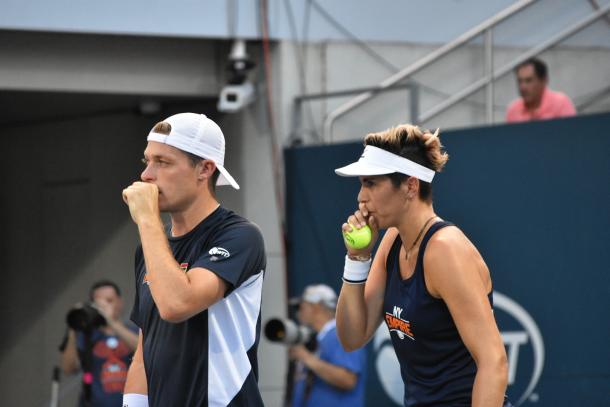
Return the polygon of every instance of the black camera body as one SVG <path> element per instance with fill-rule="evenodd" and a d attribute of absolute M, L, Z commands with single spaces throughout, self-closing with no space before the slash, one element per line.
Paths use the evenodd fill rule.
<path fill-rule="evenodd" d="M 99 312 L 92 303 L 78 303 L 71 309 L 69 311 L 66 317 L 67 323 L 70 328 L 76 331 L 85 332 L 90 332 L 107 324 L 106 320 Z"/>

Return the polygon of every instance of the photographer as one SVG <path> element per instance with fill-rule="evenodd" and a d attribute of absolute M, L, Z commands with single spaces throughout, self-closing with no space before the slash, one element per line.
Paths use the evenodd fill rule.
<path fill-rule="evenodd" d="M 68 314 L 72 316 L 80 312 L 81 324 L 78 331 L 69 326 L 66 340 L 61 350 L 61 366 L 64 374 L 74 374 L 89 364 L 91 376 L 90 383 L 90 400 L 86 400 L 85 393 L 81 394 L 79 406 L 111 407 L 122 405 L 122 395 L 128 368 L 138 340 L 137 328 L 125 325 L 121 318 L 123 303 L 119 287 L 109 280 L 97 281 L 90 289 L 89 298 L 93 307 L 86 305 L 78 305 Z M 83 378 L 83 382 L 87 384 L 87 378 Z"/>
<path fill-rule="evenodd" d="M 310 352 L 304 345 L 297 345 L 290 348 L 290 357 L 298 362 L 296 368 L 292 402 L 292 407 L 319 406 L 329 406 L 338 407 L 345 406 L 356 407 L 364 405 L 364 396 L 366 351 L 362 349 L 349 353 L 344 350 L 340 344 L 336 333 L 335 320 L 335 312 L 337 297 L 333 289 L 325 285 L 311 285 L 305 289 L 299 305 L 298 316 L 300 323 L 308 326 L 317 332 L 317 348 L 316 352 Z"/>

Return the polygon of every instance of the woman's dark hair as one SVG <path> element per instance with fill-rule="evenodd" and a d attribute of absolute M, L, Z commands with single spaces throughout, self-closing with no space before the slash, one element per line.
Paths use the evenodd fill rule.
<path fill-rule="evenodd" d="M 385 150 L 410 160 L 436 172 L 441 172 L 449 157 L 442 145 L 438 136 L 438 130 L 434 133 L 427 131 L 422 131 L 419 127 L 409 124 L 403 124 L 381 132 L 368 134 L 365 138 L 364 145 L 371 145 Z M 431 184 L 420 180 L 419 196 L 422 201 L 432 202 L 432 189 Z M 401 184 L 408 176 L 401 173 L 394 173 L 388 175 L 394 187 L 398 188 Z"/>

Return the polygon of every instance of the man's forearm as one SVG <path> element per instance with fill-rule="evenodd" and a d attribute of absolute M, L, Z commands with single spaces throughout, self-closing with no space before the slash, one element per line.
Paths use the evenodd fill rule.
<path fill-rule="evenodd" d="M 334 365 L 321 359 L 311 353 L 311 356 L 304 362 L 309 369 L 317 376 L 324 381 L 333 386 L 345 391 L 350 390 L 355 386 L 357 379 L 357 375 L 340 366 Z"/>
<path fill-rule="evenodd" d="M 166 310 L 170 312 L 176 308 L 178 304 L 186 299 L 190 294 L 190 287 L 187 275 L 180 268 L 172 253 L 160 219 L 157 218 L 142 222 L 138 225 L 146 267 L 150 290 L 156 305 L 162 313 Z"/>
<path fill-rule="evenodd" d="M 62 352 L 60 357 L 62 370 L 64 374 L 70 374 L 74 373 L 79 370 L 80 366 L 77 349 L 76 342 L 76 335 L 74 331 L 70 329 L 68 334 L 68 338 L 65 349 Z"/>

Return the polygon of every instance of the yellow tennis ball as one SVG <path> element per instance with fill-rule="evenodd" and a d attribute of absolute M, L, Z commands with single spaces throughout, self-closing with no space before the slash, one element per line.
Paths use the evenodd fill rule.
<path fill-rule="evenodd" d="M 348 247 L 358 250 L 366 247 L 370 244 L 372 237 L 372 232 L 369 226 L 367 225 L 359 229 L 352 225 L 352 232 L 343 232 L 344 241 Z"/>

